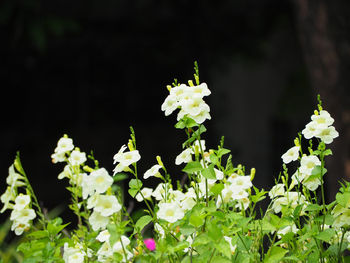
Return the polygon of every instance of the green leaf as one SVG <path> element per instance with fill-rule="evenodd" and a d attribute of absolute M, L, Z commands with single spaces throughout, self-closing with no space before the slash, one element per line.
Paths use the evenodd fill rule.
<path fill-rule="evenodd" d="M 337 193 L 336 196 L 336 200 L 341 206 L 345 208 L 350 206 L 350 192 L 346 192 L 342 193 Z"/>
<path fill-rule="evenodd" d="M 184 235 L 186 236 L 190 235 L 195 232 L 196 229 L 194 227 L 188 226 L 184 226 L 180 228 L 180 232 Z"/>
<path fill-rule="evenodd" d="M 189 174 L 197 172 L 202 170 L 203 168 L 199 161 L 193 161 L 195 162 L 190 162 L 186 165 L 182 171 L 186 173 L 190 173 Z"/>
<path fill-rule="evenodd" d="M 180 241 L 182 242 L 178 242 L 175 246 L 170 246 L 168 249 L 169 254 L 173 254 L 179 251 L 181 251 L 186 248 L 188 248 L 190 244 L 188 243 L 190 242 L 184 241 Z"/>
<path fill-rule="evenodd" d="M 288 251 L 288 250 L 282 248 L 277 246 L 273 246 L 267 253 L 264 259 L 264 263 L 275 263 L 280 262 L 280 261 Z"/>
<path fill-rule="evenodd" d="M 179 122 L 175 124 L 175 128 L 179 129 L 190 128 L 198 126 L 198 124 L 192 119 L 187 116 L 184 116 Z"/>
<path fill-rule="evenodd" d="M 129 183 L 129 187 L 132 189 L 135 189 L 140 190 L 142 186 L 143 185 L 141 180 L 137 179 L 131 179 Z"/>
<path fill-rule="evenodd" d="M 212 163 L 210 166 L 202 170 L 201 173 L 203 176 L 204 177 L 208 179 L 216 179 L 216 175 L 214 170 L 214 166 Z"/>
<path fill-rule="evenodd" d="M 204 218 L 198 214 L 196 213 L 192 213 L 190 217 L 189 222 L 190 224 L 197 228 L 203 225 L 204 221 Z"/>
<path fill-rule="evenodd" d="M 40 239 L 46 237 L 48 237 L 48 231 L 44 230 L 39 230 L 41 231 L 36 231 L 31 233 L 27 235 L 27 237 L 31 237 L 36 239 Z"/>
<path fill-rule="evenodd" d="M 137 231 L 137 230 L 142 231 L 145 226 L 149 224 L 152 220 L 152 217 L 148 215 L 145 215 L 138 219 L 138 220 L 135 225 L 135 228 L 134 233 L 138 232 Z"/>
<path fill-rule="evenodd" d="M 323 241 L 328 242 L 326 243 L 330 242 L 330 240 L 336 236 L 336 231 L 334 229 L 328 228 L 330 229 L 325 229 L 325 230 L 317 234 L 315 237 L 316 238 Z"/>
<path fill-rule="evenodd" d="M 317 204 L 309 204 L 305 209 L 305 211 L 318 211 L 322 210 L 322 206 L 321 206 Z"/>
<path fill-rule="evenodd" d="M 211 192 L 215 195 L 219 195 L 224 188 L 224 184 L 220 183 L 218 184 L 216 184 L 210 188 L 210 192 Z"/>
<path fill-rule="evenodd" d="M 199 235 L 194 239 L 192 246 L 192 247 L 196 247 L 198 246 L 207 244 L 212 242 L 212 241 L 208 236 L 206 233 L 203 233 Z"/>
<path fill-rule="evenodd" d="M 113 178 L 114 182 L 117 182 L 122 181 L 128 178 L 129 176 L 128 174 L 124 173 L 118 173 L 114 175 Z"/>
<path fill-rule="evenodd" d="M 217 151 L 217 155 L 219 158 L 222 157 L 222 156 L 227 154 L 231 152 L 229 149 L 221 148 Z"/>
<path fill-rule="evenodd" d="M 214 242 L 218 242 L 223 236 L 221 229 L 218 225 L 216 221 L 210 221 L 207 226 L 207 231 L 208 235 Z"/>
<path fill-rule="evenodd" d="M 129 189 L 128 191 L 130 195 L 134 198 L 139 191 L 140 190 L 134 189 Z"/>
<path fill-rule="evenodd" d="M 229 244 L 228 241 L 227 241 L 223 238 L 219 241 L 221 242 L 216 243 L 215 241 L 214 246 L 214 247 L 221 253 L 228 258 L 231 258 L 231 249 Z"/>
<path fill-rule="evenodd" d="M 108 224 L 107 227 L 107 229 L 110 234 L 109 243 L 110 241 L 110 243 L 112 247 L 117 241 L 119 241 L 121 235 L 120 234 L 119 232 L 118 234 L 117 228 L 115 224 Z"/>

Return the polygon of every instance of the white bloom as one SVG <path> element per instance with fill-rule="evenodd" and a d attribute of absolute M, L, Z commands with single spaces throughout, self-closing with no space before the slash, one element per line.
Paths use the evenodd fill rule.
<path fill-rule="evenodd" d="M 172 190 L 172 188 L 169 192 L 170 198 L 176 202 L 179 203 L 186 197 L 185 194 L 178 190 Z"/>
<path fill-rule="evenodd" d="M 113 164 L 115 164 L 119 160 L 121 159 L 124 152 L 127 148 L 127 147 L 126 145 L 122 145 L 117 154 L 115 154 L 113 158 L 114 160 Z"/>
<path fill-rule="evenodd" d="M 165 236 L 165 232 L 163 228 L 157 223 L 155 223 L 154 226 L 154 230 L 158 233 L 161 238 L 164 238 Z"/>
<path fill-rule="evenodd" d="M 178 101 L 176 96 L 170 94 L 165 100 L 161 106 L 161 110 L 164 111 L 165 111 L 165 116 L 167 116 L 171 114 L 174 110 L 176 110 L 179 105 L 178 106 Z"/>
<path fill-rule="evenodd" d="M 291 148 L 287 151 L 287 152 L 283 154 L 281 158 L 282 158 L 284 163 L 287 164 L 291 162 L 291 161 L 295 161 L 297 160 L 299 156 L 299 152 L 300 148 L 299 146 L 295 146 Z"/>
<path fill-rule="evenodd" d="M 232 197 L 233 200 L 240 200 L 248 197 L 249 195 L 245 190 L 241 189 L 238 190 L 236 189 L 233 194 Z"/>
<path fill-rule="evenodd" d="M 286 233 L 293 232 L 295 234 L 297 233 L 299 229 L 298 229 L 294 223 L 292 225 L 288 226 L 285 227 L 277 231 L 278 238 L 281 238 L 282 236 L 283 235 L 288 234 Z"/>
<path fill-rule="evenodd" d="M 305 139 L 310 139 L 315 136 L 317 128 L 318 128 L 318 126 L 316 122 L 311 122 L 307 124 L 303 130 L 302 133 L 304 135 Z"/>
<path fill-rule="evenodd" d="M 161 167 L 161 166 L 157 164 L 155 165 L 154 165 L 148 170 L 144 173 L 144 177 L 142 178 L 146 179 L 152 176 L 158 177 L 157 176 L 158 173 L 159 175 L 159 170 Z"/>
<path fill-rule="evenodd" d="M 186 101 L 180 106 L 182 106 L 182 110 L 184 111 L 191 116 L 195 116 L 199 114 L 200 114 L 201 111 L 205 109 L 207 104 L 200 98 L 193 98 L 191 99 Z"/>
<path fill-rule="evenodd" d="M 321 182 L 319 178 L 311 178 L 313 179 L 308 178 L 307 179 L 303 181 L 303 185 L 308 189 L 311 191 L 315 191 L 321 184 Z"/>
<path fill-rule="evenodd" d="M 84 255 L 85 253 L 79 249 L 70 247 L 69 248 L 68 243 L 65 243 L 64 245 L 64 249 L 63 258 L 65 262 L 66 263 L 83 263 L 84 261 Z"/>
<path fill-rule="evenodd" d="M 12 187 L 8 186 L 5 192 L 1 195 L 0 199 L 1 201 L 4 205 L 0 212 L 1 213 L 3 213 L 6 209 L 11 208 L 13 208 L 13 204 L 10 203 L 10 202 L 15 200 L 16 196 L 15 197 L 15 193 Z"/>
<path fill-rule="evenodd" d="M 19 194 L 16 198 L 15 200 L 15 204 L 13 208 L 13 209 L 17 210 L 21 210 L 26 208 L 29 205 L 30 201 L 30 196 L 28 195 Z"/>
<path fill-rule="evenodd" d="M 103 232 L 102 230 L 96 238 L 97 240 L 101 242 L 105 242 L 109 240 L 110 236 L 109 232 L 107 231 L 109 230 L 103 230 Z"/>
<path fill-rule="evenodd" d="M 93 211 L 89 218 L 89 222 L 91 225 L 93 230 L 96 231 L 100 229 L 105 229 L 109 222 L 109 217 L 105 216 L 102 216 L 99 212 L 95 211 Z"/>
<path fill-rule="evenodd" d="M 214 169 L 216 176 L 217 180 L 222 180 L 224 177 L 224 173 L 221 171 L 215 168 Z"/>
<path fill-rule="evenodd" d="M 327 128 L 317 130 L 315 135 L 316 137 L 321 139 L 325 144 L 329 144 L 333 142 L 333 139 L 339 136 L 339 133 L 335 130 L 336 129 L 332 126 L 328 127 L 325 127 Z"/>
<path fill-rule="evenodd" d="M 108 259 L 113 256 L 113 251 L 111 247 L 109 242 L 107 241 L 106 243 L 105 241 L 97 252 L 98 262 L 112 262 L 108 260 Z"/>
<path fill-rule="evenodd" d="M 239 202 L 234 206 L 237 208 L 241 210 L 242 210 L 242 208 L 245 210 L 249 207 L 250 201 L 248 197 L 247 197 L 237 200 Z"/>
<path fill-rule="evenodd" d="M 122 206 L 119 203 L 117 199 L 114 195 L 99 195 L 97 199 L 97 202 L 94 208 L 94 211 L 100 212 L 101 215 L 107 217 L 121 210 Z"/>
<path fill-rule="evenodd" d="M 228 182 L 230 182 L 232 186 L 233 187 L 237 189 L 241 189 L 245 190 L 250 188 L 251 186 L 252 188 L 252 182 L 251 184 L 250 176 L 238 176 L 232 179 L 231 178 L 228 178 Z"/>
<path fill-rule="evenodd" d="M 304 179 L 305 177 L 306 179 L 307 175 L 300 172 L 300 169 L 299 169 L 292 175 L 291 180 L 292 178 L 292 184 L 293 186 L 297 184 L 302 182 Z"/>
<path fill-rule="evenodd" d="M 184 216 L 184 212 L 176 202 L 172 202 L 174 203 L 160 203 L 159 205 L 159 209 L 157 213 L 157 217 L 161 219 L 165 220 L 170 223 L 173 223 L 183 218 Z"/>
<path fill-rule="evenodd" d="M 73 173 L 71 168 L 70 165 L 67 164 L 64 168 L 64 170 L 58 175 L 58 179 L 60 179 L 60 180 L 64 178 L 71 178 Z"/>
<path fill-rule="evenodd" d="M 210 110 L 210 109 L 208 105 L 207 104 L 203 105 L 202 109 L 198 114 L 194 116 L 190 116 L 196 123 L 201 124 L 207 119 L 209 120 L 211 119 L 210 112 L 209 114 Z"/>
<path fill-rule="evenodd" d="M 129 165 L 135 163 L 140 160 L 141 157 L 138 150 L 128 151 L 130 152 L 120 153 L 122 154 L 117 153 L 114 157 L 114 163 L 119 162 L 117 166 L 115 167 L 114 172 L 117 173 L 122 171 L 129 167 Z"/>
<path fill-rule="evenodd" d="M 327 111 L 323 110 L 321 110 L 318 115 L 312 115 L 311 117 L 312 121 L 313 121 L 319 125 L 329 126 L 333 124 L 334 120 Z"/>
<path fill-rule="evenodd" d="M 186 94 L 188 94 L 189 87 L 184 84 L 181 84 L 181 85 L 171 88 L 170 93 L 170 95 L 175 97 L 177 100 L 181 100 L 185 95 Z"/>
<path fill-rule="evenodd" d="M 310 156 L 303 156 L 301 159 L 301 163 L 300 172 L 306 175 L 311 175 L 313 170 L 315 166 L 320 165 L 321 165 L 321 163 L 317 156 L 312 155 Z"/>
<path fill-rule="evenodd" d="M 234 254 L 236 249 L 237 245 L 232 245 L 232 238 L 227 236 L 224 236 L 225 241 L 227 241 L 229 243 L 230 247 L 231 253 Z"/>
<path fill-rule="evenodd" d="M 73 140 L 71 138 L 67 138 L 63 137 L 61 138 L 60 138 L 55 149 L 55 153 L 59 154 L 63 154 L 70 151 L 74 149 Z"/>
<path fill-rule="evenodd" d="M 169 194 L 170 187 L 169 184 L 160 183 L 153 192 L 152 195 L 152 196 L 156 198 L 155 199 L 159 201 L 164 199 L 165 197 L 166 191 L 168 196 Z"/>
<path fill-rule="evenodd" d="M 275 184 L 277 185 L 273 186 L 269 192 L 269 197 L 272 199 L 276 197 L 277 196 L 283 196 L 285 193 L 285 189 L 284 184 Z"/>
<path fill-rule="evenodd" d="M 97 205 L 99 197 L 102 195 L 96 193 L 92 195 L 87 201 L 87 209 L 91 209 L 93 208 Z"/>
<path fill-rule="evenodd" d="M 196 151 L 201 152 L 202 149 L 203 151 L 203 153 L 206 149 L 205 140 L 200 140 L 200 144 L 198 140 L 196 140 L 192 147 L 192 151 L 194 151 L 191 153 L 195 153 Z"/>
<path fill-rule="evenodd" d="M 198 98 L 203 98 L 204 96 L 208 96 L 212 93 L 211 92 L 208 88 L 206 83 L 201 83 L 200 85 L 191 87 L 193 91 L 193 97 Z"/>
<path fill-rule="evenodd" d="M 124 250 L 130 243 L 130 239 L 123 235 L 121 235 L 120 238 L 120 240 L 116 242 L 113 246 L 113 252 L 118 252 L 122 254 L 123 252 L 123 248 L 124 246 Z"/>
<path fill-rule="evenodd" d="M 95 189 L 91 179 L 91 176 L 86 175 L 88 174 L 83 174 L 82 179 L 82 185 L 81 183 L 82 191 L 82 195 L 83 199 L 86 199 L 88 196 L 93 194 Z"/>
<path fill-rule="evenodd" d="M 87 155 L 83 152 L 81 152 L 77 150 L 75 150 L 71 152 L 69 159 L 68 159 L 71 165 L 76 166 L 83 164 L 87 159 L 86 156 Z"/>
<path fill-rule="evenodd" d="M 9 172 L 8 176 L 6 180 L 7 184 L 12 187 L 19 187 L 24 185 L 26 184 L 22 181 L 21 180 L 25 179 L 24 178 L 21 174 L 17 173 L 14 168 L 14 166 L 13 164 L 9 167 L 8 172 Z"/>
<path fill-rule="evenodd" d="M 135 197 L 138 202 L 142 202 L 144 197 L 146 199 L 151 199 L 152 193 L 153 193 L 153 189 L 145 187 L 141 190 L 141 192 L 140 194 L 139 192 Z M 142 193 L 142 195 L 141 195 L 141 193 Z M 142 198 L 142 196 L 143 195 L 143 196 Z"/>
<path fill-rule="evenodd" d="M 27 222 L 23 222 L 13 221 L 13 223 L 11 227 L 11 231 L 14 231 L 16 235 L 23 235 L 21 234 L 25 231 L 28 231 L 30 229 L 30 225 L 29 221 Z"/>
<path fill-rule="evenodd" d="M 34 219 L 36 216 L 35 212 L 34 210 L 29 208 L 24 208 L 26 209 L 17 210 L 13 210 L 10 217 L 10 220 L 13 221 L 15 220 L 20 223 L 26 224 L 30 221 Z"/>
<path fill-rule="evenodd" d="M 53 153 L 51 156 L 53 164 L 54 163 L 62 162 L 66 161 L 66 155 L 63 151 L 62 153 Z"/>
<path fill-rule="evenodd" d="M 192 151 L 191 148 L 188 148 L 184 150 L 176 157 L 175 164 L 178 165 L 179 165 L 183 163 L 188 163 L 192 161 L 192 154 L 191 156 Z"/>
<path fill-rule="evenodd" d="M 105 168 L 101 168 L 99 169 L 94 171 L 90 173 L 90 182 L 93 186 L 95 191 L 98 193 L 102 193 L 106 192 L 109 187 L 113 184 L 113 178 L 110 176 Z"/>
<path fill-rule="evenodd" d="M 180 204 L 181 208 L 185 211 L 191 210 L 196 204 L 196 202 L 193 198 L 189 197 L 184 197 L 186 198 L 182 200 Z"/>

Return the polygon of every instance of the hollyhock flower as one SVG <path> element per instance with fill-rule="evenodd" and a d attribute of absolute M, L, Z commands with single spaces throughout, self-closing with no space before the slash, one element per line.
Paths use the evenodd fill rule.
<path fill-rule="evenodd" d="M 159 209 L 157 213 L 157 217 L 160 219 L 162 219 L 170 223 L 173 223 L 183 218 L 184 216 L 184 212 L 176 202 L 172 202 L 174 203 L 160 203 L 159 205 Z"/>
<path fill-rule="evenodd" d="M 287 164 L 291 162 L 292 161 L 296 161 L 298 159 L 299 155 L 300 146 L 295 146 L 291 148 L 286 152 L 286 153 L 281 156 L 281 159 L 282 157 L 284 163 Z"/>
<path fill-rule="evenodd" d="M 154 251 L 156 248 L 156 244 L 153 238 L 147 238 L 149 239 L 144 239 L 144 243 L 148 250 L 149 249 L 150 251 Z"/>
<path fill-rule="evenodd" d="M 75 151 L 72 151 L 68 160 L 72 166 L 78 166 L 82 164 L 87 160 L 86 155 L 84 152 L 81 152 L 77 150 L 73 150 Z"/>
<path fill-rule="evenodd" d="M 300 164 L 301 162 L 300 172 L 306 175 L 311 175 L 313 170 L 315 166 L 320 165 L 321 165 L 321 163 L 317 156 L 313 155 L 309 156 L 302 156 Z"/>
<path fill-rule="evenodd" d="M 157 177 L 157 174 L 159 174 L 159 170 L 161 167 L 160 165 L 156 164 L 157 165 L 153 165 L 150 169 L 145 172 L 143 178 L 146 179 L 153 176 Z"/>
<path fill-rule="evenodd" d="M 179 165 L 183 163 L 188 163 L 192 161 L 192 154 L 191 156 L 192 151 L 191 148 L 188 148 L 184 150 L 176 157 L 175 162 L 176 165 Z"/>

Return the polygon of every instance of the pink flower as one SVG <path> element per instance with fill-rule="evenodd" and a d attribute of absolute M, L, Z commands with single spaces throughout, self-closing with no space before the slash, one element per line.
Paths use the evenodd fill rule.
<path fill-rule="evenodd" d="M 156 244 L 153 238 L 147 238 L 149 239 L 145 239 L 144 242 L 145 246 L 151 251 L 155 250 L 156 248 Z"/>

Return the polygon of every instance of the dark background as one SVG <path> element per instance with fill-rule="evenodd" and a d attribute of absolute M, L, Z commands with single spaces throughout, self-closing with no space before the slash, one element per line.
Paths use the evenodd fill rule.
<path fill-rule="evenodd" d="M 281 155 L 292 146 L 295 137 L 309 121 L 317 102 L 315 94 L 321 94 L 325 107 L 336 120 L 335 125 L 340 134 L 331 147 L 335 155 L 328 158 L 326 166 L 329 171 L 326 188 L 328 199 L 332 200 L 339 186 L 337 181 L 343 178 L 349 179 L 349 125 L 350 1 L 274 0 L 215 1 L 155 0 L 85 1 L 2 0 L 0 6 L 0 56 L 1 60 L 0 81 L 1 88 L 0 173 L 0 193 L 6 190 L 5 180 L 16 153 L 20 151 L 23 165 L 43 206 L 50 209 L 69 202 L 69 193 L 65 189 L 68 181 L 58 181 L 57 176 L 63 168 L 62 164 L 51 164 L 51 156 L 58 140 L 65 132 L 73 139 L 75 146 L 88 153 L 93 149 L 96 159 L 112 173 L 114 155 L 129 138 L 129 125 L 134 127 L 141 156 L 139 167 L 141 174 L 156 163 L 155 156 L 160 155 L 174 178 L 181 179 L 181 167 L 175 167 L 175 157 L 182 151 L 181 144 L 185 139 L 183 132 L 173 127 L 176 122 L 175 114 L 166 118 L 159 108 L 168 94 L 166 87 L 175 78 L 184 83 L 193 76 L 193 61 L 198 61 L 201 81 L 207 83 L 213 95 L 206 99 L 211 109 L 212 120 L 205 123 L 208 131 L 205 135 L 208 148 L 214 148 L 225 134 L 225 146 L 232 150 L 234 164 L 243 163 L 248 169 L 255 167 L 257 172 L 254 184 L 259 187 L 270 188 L 281 168 Z M 148 180 L 147 186 L 156 185 L 157 181 Z"/>

